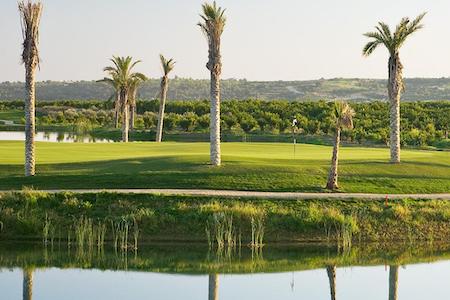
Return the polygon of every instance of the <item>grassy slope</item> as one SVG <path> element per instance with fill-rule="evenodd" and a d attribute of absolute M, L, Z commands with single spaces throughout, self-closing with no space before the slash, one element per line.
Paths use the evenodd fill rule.
<path fill-rule="evenodd" d="M 232 224 L 235 234 L 240 234 L 244 245 L 251 241 L 252 219 L 259 220 L 264 216 L 264 241 L 268 243 L 281 242 L 318 242 L 335 241 L 345 231 L 353 236 L 354 241 L 375 241 L 385 243 L 391 241 L 413 243 L 420 241 L 447 241 L 450 234 L 450 201 L 427 200 L 402 200 L 390 201 L 386 207 L 384 201 L 346 200 L 296 200 L 286 201 L 253 199 L 219 199 L 212 197 L 171 196 L 151 195 L 135 195 L 108 193 L 86 194 L 78 195 L 69 193 L 51 194 L 27 191 L 19 194 L 0 194 L 0 220 L 2 227 L 0 234 L 0 241 L 16 239 L 42 240 L 46 219 L 50 220 L 49 236 L 64 238 L 75 237 L 75 230 L 83 216 L 90 218 L 93 222 L 107 225 L 106 240 L 112 240 L 111 221 L 127 220 L 138 224 L 141 242 L 201 242 L 206 245 L 206 227 L 212 228 L 214 234 L 215 217 L 218 212 L 233 218 Z M 131 227 L 130 238 L 133 231 Z"/>
<path fill-rule="evenodd" d="M 223 143 L 223 167 L 217 168 L 208 167 L 209 148 L 207 143 L 170 143 L 90 144 L 73 144 L 37 143 L 37 155 L 38 175 L 34 178 L 23 178 L 23 143 L 2 141 L 0 145 L 0 189 L 20 188 L 24 185 L 40 188 L 199 188 L 286 191 L 321 191 L 326 181 L 332 147 L 312 145 L 298 145 L 296 158 L 294 161 L 292 144 Z M 402 152 L 402 165 L 392 165 L 388 163 L 388 149 L 352 148 L 341 148 L 340 179 L 341 189 L 346 192 L 411 193 L 450 192 L 450 152 L 406 150 Z"/>

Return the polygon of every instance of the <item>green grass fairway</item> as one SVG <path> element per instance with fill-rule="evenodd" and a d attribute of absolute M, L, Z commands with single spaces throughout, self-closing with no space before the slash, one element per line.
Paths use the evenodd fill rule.
<path fill-rule="evenodd" d="M 63 143 L 37 143 L 37 176 L 30 178 L 23 177 L 23 159 L 24 147 L 22 142 L 1 141 L 0 146 L 0 189 L 17 189 L 27 185 L 42 189 L 97 188 L 178 188 L 223 189 L 274 191 L 295 191 L 314 192 L 323 191 L 328 171 L 332 148 L 327 146 L 307 145 L 297 145 L 297 156 L 293 158 L 293 146 L 289 144 L 247 143 L 226 143 L 222 144 L 223 166 L 218 168 L 209 166 L 209 145 L 205 143 L 175 143 L 169 142 L 160 144 L 150 143 L 75 144 Z M 391 193 L 437 193 L 450 192 L 450 152 L 403 150 L 402 155 L 403 162 L 399 165 L 388 164 L 388 149 L 357 148 L 341 148 L 340 163 L 340 180 L 341 191 L 350 192 Z"/>

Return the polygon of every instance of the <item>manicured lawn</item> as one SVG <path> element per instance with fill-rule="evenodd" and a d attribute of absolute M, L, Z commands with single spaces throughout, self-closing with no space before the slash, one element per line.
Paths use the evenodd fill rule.
<path fill-rule="evenodd" d="M 332 147 L 312 145 L 297 145 L 296 158 L 293 157 L 293 148 L 291 144 L 245 143 L 224 143 L 222 151 L 224 165 L 218 169 L 208 165 L 209 155 L 209 145 L 205 143 L 147 143 L 79 144 L 37 143 L 37 176 L 30 178 L 23 178 L 23 142 L 1 141 L 0 146 L 0 189 L 16 189 L 26 185 L 39 188 L 197 188 L 275 191 L 299 191 L 312 192 L 323 191 L 327 175 Z M 341 148 L 340 180 L 341 190 L 347 192 L 402 193 L 450 192 L 450 152 L 407 150 L 402 151 L 402 164 L 392 165 L 388 163 L 388 149 L 356 148 Z"/>

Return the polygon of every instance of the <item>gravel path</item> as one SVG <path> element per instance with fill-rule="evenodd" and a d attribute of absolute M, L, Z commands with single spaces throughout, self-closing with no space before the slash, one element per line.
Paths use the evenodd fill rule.
<path fill-rule="evenodd" d="M 389 199 L 402 199 L 407 198 L 412 199 L 445 200 L 450 200 L 450 193 L 440 194 L 378 194 L 356 193 L 312 193 L 290 192 L 267 192 L 245 191 L 223 190 L 180 189 L 69 189 L 67 190 L 43 190 L 41 191 L 52 193 L 66 192 L 81 193 L 92 193 L 105 192 L 112 193 L 135 194 L 150 194 L 173 195 L 207 196 L 215 197 L 242 198 L 278 199 L 354 199 L 377 200 L 388 198 Z"/>

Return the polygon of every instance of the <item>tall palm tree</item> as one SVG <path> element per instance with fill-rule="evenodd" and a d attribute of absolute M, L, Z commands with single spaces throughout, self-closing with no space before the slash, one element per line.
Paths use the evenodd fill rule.
<path fill-rule="evenodd" d="M 217 300 L 219 299 L 218 295 L 219 283 L 219 278 L 217 274 L 210 274 L 208 280 L 208 300 Z"/>
<path fill-rule="evenodd" d="M 329 281 L 330 289 L 330 299 L 332 300 L 336 300 L 336 266 L 334 265 L 330 266 L 327 266 L 326 269 Z"/>
<path fill-rule="evenodd" d="M 398 298 L 398 273 L 399 267 L 397 266 L 390 266 L 389 269 L 389 300 L 397 300 Z"/>
<path fill-rule="evenodd" d="M 160 88 L 161 88 L 160 95 L 160 103 L 158 117 L 158 121 L 156 135 L 156 142 L 161 142 L 162 138 L 163 124 L 164 118 L 165 104 L 167 96 L 169 81 L 168 74 L 174 69 L 175 61 L 172 59 L 167 60 L 163 55 L 160 55 L 160 59 L 163 71 L 163 75 L 161 79 Z"/>
<path fill-rule="evenodd" d="M 109 66 L 103 69 L 108 73 L 110 77 L 106 77 L 99 81 L 108 83 L 117 88 L 117 93 L 120 105 L 120 111 L 122 115 L 122 142 L 128 142 L 129 124 L 129 112 L 130 98 L 132 98 L 138 83 L 145 81 L 147 77 L 141 73 L 133 72 L 133 68 L 141 61 L 133 61 L 132 57 L 118 57 L 114 56 L 111 60 L 114 66 Z"/>
<path fill-rule="evenodd" d="M 376 31 L 366 33 L 363 35 L 371 39 L 363 49 L 363 56 L 369 56 L 380 45 L 384 45 L 389 52 L 388 71 L 388 95 L 390 103 L 390 159 L 391 163 L 400 163 L 400 104 L 401 94 L 404 90 L 403 73 L 403 66 L 400 60 L 399 51 L 406 40 L 410 35 L 423 28 L 421 22 L 426 13 L 423 13 L 411 21 L 407 18 L 403 18 L 397 26 L 395 32 L 391 33 L 389 26 L 385 23 L 381 22 L 375 27 Z"/>
<path fill-rule="evenodd" d="M 210 113 L 210 160 L 212 165 L 217 166 L 221 165 L 220 132 L 220 77 L 222 68 L 220 48 L 221 44 L 221 37 L 226 23 L 225 10 L 217 6 L 215 1 L 213 4 L 205 3 L 202 6 L 202 13 L 200 16 L 202 20 L 198 25 L 206 36 L 208 42 L 209 50 L 208 61 L 206 65 L 207 68 L 210 72 L 211 79 L 210 84 L 210 98 L 211 102 Z"/>
<path fill-rule="evenodd" d="M 25 176 L 35 176 L 35 89 L 35 77 L 36 69 L 40 64 L 38 45 L 39 47 L 39 28 L 43 7 L 42 3 L 38 1 L 34 3 L 29 0 L 27 1 L 22 1 L 18 4 L 21 20 L 23 39 L 23 44 L 22 61 L 25 66 L 25 88 L 26 92 L 25 99 Z"/>
<path fill-rule="evenodd" d="M 331 165 L 326 188 L 332 190 L 338 189 L 338 162 L 341 131 L 344 128 L 353 128 L 353 117 L 355 114 L 354 110 L 346 102 L 340 101 L 335 101 L 334 107 L 333 116 L 335 120 L 335 129 L 334 144 Z"/>
<path fill-rule="evenodd" d="M 23 269 L 23 292 L 22 290 L 23 296 L 23 300 L 32 300 L 33 280 L 33 269 L 31 268 L 27 268 Z"/>

